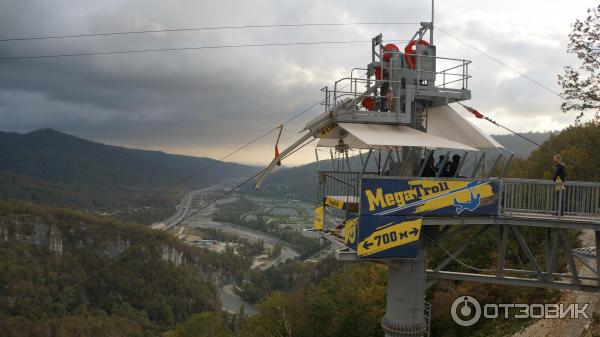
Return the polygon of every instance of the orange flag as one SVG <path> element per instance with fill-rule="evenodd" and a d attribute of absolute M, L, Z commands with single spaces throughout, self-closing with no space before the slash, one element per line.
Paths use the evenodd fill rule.
<path fill-rule="evenodd" d="M 280 155 L 278 147 L 278 145 L 281 135 L 283 127 L 283 123 L 279 128 L 280 128 L 279 132 L 275 146 L 275 158 L 276 158 Z M 278 160 L 277 163 L 278 166 L 281 166 L 281 160 Z"/>

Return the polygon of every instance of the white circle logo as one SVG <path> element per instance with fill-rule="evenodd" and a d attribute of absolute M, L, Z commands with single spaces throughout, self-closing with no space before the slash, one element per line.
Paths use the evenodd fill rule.
<path fill-rule="evenodd" d="M 479 302 L 474 298 L 470 296 L 460 296 L 452 303 L 451 310 L 451 315 L 454 321 L 458 324 L 465 327 L 471 326 L 477 323 L 481 316 L 481 307 Z"/>

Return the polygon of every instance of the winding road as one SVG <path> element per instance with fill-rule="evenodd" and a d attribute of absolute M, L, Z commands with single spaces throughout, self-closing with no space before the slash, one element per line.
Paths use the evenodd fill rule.
<path fill-rule="evenodd" d="M 263 270 L 275 265 L 283 264 L 288 260 L 292 260 L 302 256 L 288 244 L 275 236 L 234 224 L 217 222 L 212 220 L 212 215 L 217 207 L 213 204 L 192 216 L 180 224 L 182 227 L 179 232 L 185 227 L 194 228 L 208 228 L 219 229 L 253 241 L 263 240 L 268 245 L 280 244 L 282 248 L 279 256 L 265 263 L 261 264 L 259 268 Z M 176 208 L 176 213 L 165 221 L 152 225 L 152 229 L 163 229 L 181 221 L 192 213 L 198 210 L 193 207 L 193 201 L 204 194 L 220 190 L 224 187 L 220 184 L 197 190 L 191 191 L 185 195 L 181 202 Z M 216 284 L 222 304 L 222 309 L 229 312 L 238 312 L 243 305 L 246 314 L 251 315 L 255 314 L 256 310 L 253 304 L 245 301 L 236 294 L 231 283 L 221 283 Z"/>

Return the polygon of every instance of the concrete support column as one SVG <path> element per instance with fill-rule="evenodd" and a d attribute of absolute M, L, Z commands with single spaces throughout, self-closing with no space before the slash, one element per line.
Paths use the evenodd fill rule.
<path fill-rule="evenodd" d="M 390 261 L 388 275 L 387 296 L 386 313 L 381 324 L 386 337 L 392 337 L 409 336 L 420 337 L 424 335 L 427 330 L 427 323 L 425 319 L 425 298 L 426 276 L 426 250 L 421 247 L 418 256 L 414 259 L 394 260 Z"/>

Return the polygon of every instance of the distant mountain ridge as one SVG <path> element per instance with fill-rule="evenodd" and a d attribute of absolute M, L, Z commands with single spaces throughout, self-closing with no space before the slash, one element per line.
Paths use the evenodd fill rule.
<path fill-rule="evenodd" d="M 250 176 L 256 171 L 256 167 L 226 162 L 216 163 L 214 159 L 168 154 L 163 152 L 134 149 L 97 143 L 50 129 L 41 129 L 25 134 L 0 132 L 0 198 L 27 200 L 48 205 L 111 213 L 115 215 L 124 213 L 136 221 L 151 222 L 162 216 L 167 217 L 185 189 L 198 188 L 217 183 L 224 179 Z M 311 200 L 315 199 L 318 164 L 313 162 L 302 166 L 279 169 L 271 175 L 261 190 L 253 193 L 274 196 Z M 536 146 L 514 135 L 492 136 L 519 157 L 526 158 Z M 550 136 L 550 132 L 522 134 L 540 144 Z M 183 179 L 191 176 L 211 164 L 217 164 L 190 179 L 180 186 L 174 186 Z M 360 159 L 352 158 L 351 164 L 354 169 L 360 168 Z M 327 159 L 319 164 L 325 169 L 331 164 Z M 252 193 L 253 188 L 249 185 L 244 187 L 247 193 Z"/>
<path fill-rule="evenodd" d="M 538 146 L 516 135 L 512 134 L 508 134 L 506 135 L 492 135 L 492 137 L 506 148 L 515 153 L 515 155 L 519 157 L 524 159 L 528 157 Z M 548 131 L 546 132 L 534 132 L 520 133 L 523 137 L 527 138 L 540 145 L 544 142 L 549 139 L 550 135 L 557 132 Z"/>
<path fill-rule="evenodd" d="M 172 185 L 197 172 L 204 167 L 216 161 L 214 159 L 168 154 L 163 152 L 133 149 L 94 142 L 50 129 L 41 129 L 25 134 L 0 132 L 0 171 L 34 177 L 55 183 L 60 183 L 109 186 L 119 186 L 125 188 L 146 188 L 159 186 Z M 251 166 L 224 162 L 203 172 L 187 182 L 187 186 L 204 186 L 209 182 L 225 178 L 246 176 L 256 169 Z"/>
<path fill-rule="evenodd" d="M 98 143 L 50 129 L 43 129 L 24 134 L 0 132 L 0 198 L 30 201 L 46 205 L 72 208 L 117 216 L 123 219 L 146 223 L 151 223 L 169 217 L 186 189 L 200 188 L 220 182 L 224 179 L 250 176 L 256 171 L 256 167 L 225 162 L 217 163 L 214 159 L 168 154 L 163 152 L 132 149 Z M 186 182 L 178 184 L 187 178 Z"/>

